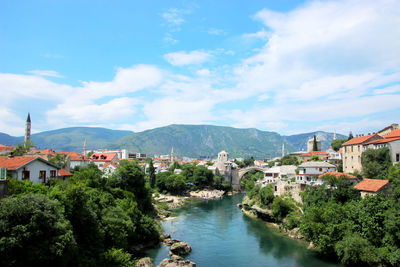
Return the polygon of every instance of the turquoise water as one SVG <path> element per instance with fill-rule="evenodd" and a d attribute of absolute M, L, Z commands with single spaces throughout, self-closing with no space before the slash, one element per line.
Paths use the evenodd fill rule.
<path fill-rule="evenodd" d="M 232 196 L 226 196 L 221 200 L 190 200 L 185 206 L 174 211 L 173 216 L 179 216 L 176 220 L 163 223 L 164 230 L 174 238 L 191 243 L 192 253 L 186 257 L 200 266 L 317 266 L 338 266 L 337 264 L 319 259 L 314 252 L 308 250 L 305 242 L 290 239 L 284 236 L 276 230 L 271 228 L 262 220 L 250 218 L 244 215 L 236 205 L 242 201 L 243 193 Z M 156 265 L 160 263 L 162 259 L 168 258 L 169 247 L 163 245 L 159 248 L 150 250 L 146 253 L 151 257 Z"/>

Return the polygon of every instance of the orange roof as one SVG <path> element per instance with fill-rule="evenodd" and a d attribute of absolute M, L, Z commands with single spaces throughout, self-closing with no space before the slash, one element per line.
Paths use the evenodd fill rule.
<path fill-rule="evenodd" d="M 325 155 L 329 154 L 325 151 L 312 151 L 305 153 L 299 156 L 303 157 L 312 156 L 324 155 L 327 154 Z"/>
<path fill-rule="evenodd" d="M 373 135 L 368 135 L 355 137 L 348 141 L 343 144 L 343 146 L 348 145 L 359 144 L 363 143 L 367 141 L 372 137 L 376 136 L 380 136 L 376 134 L 371 134 Z"/>
<path fill-rule="evenodd" d="M 400 129 L 395 129 L 397 130 L 394 130 L 387 135 L 386 136 L 385 138 L 389 138 L 400 137 Z"/>
<path fill-rule="evenodd" d="M 400 140 L 400 136 L 398 137 L 387 138 L 375 140 L 367 143 L 365 144 L 380 144 L 389 142 L 393 141 Z"/>
<path fill-rule="evenodd" d="M 93 154 L 92 154 L 90 158 L 95 161 L 110 161 L 118 154 L 116 153 L 95 153 Z M 104 158 L 102 159 L 101 157 L 103 156 Z"/>
<path fill-rule="evenodd" d="M 353 187 L 361 191 L 365 191 L 376 192 L 383 188 L 383 187 L 389 183 L 389 181 L 387 180 L 369 179 L 365 178 L 362 181 Z"/>
<path fill-rule="evenodd" d="M 58 172 L 58 176 L 71 176 L 73 175 L 69 172 L 63 169 L 60 169 Z"/>
<path fill-rule="evenodd" d="M 11 150 L 15 148 L 16 147 L 11 146 L 7 146 L 0 144 L 0 152 L 6 150 Z"/>
<path fill-rule="evenodd" d="M 7 156 L 4 156 L 0 157 L 0 168 L 5 168 L 9 170 L 14 170 L 18 169 L 23 166 L 32 161 L 36 159 L 38 157 L 28 156 L 16 156 L 11 158 L 5 157 Z"/>
<path fill-rule="evenodd" d="M 70 157 L 70 161 L 88 161 L 89 159 L 85 156 L 84 156 L 81 154 L 77 152 L 59 152 L 60 154 L 69 155 Z"/>
<path fill-rule="evenodd" d="M 346 173 L 336 172 L 327 172 L 325 173 L 324 173 L 318 176 L 318 177 L 320 180 L 323 176 L 328 175 L 332 175 L 337 177 L 335 178 L 339 178 L 343 176 L 344 176 L 349 179 L 356 179 L 358 178 L 354 176 Z"/>
<path fill-rule="evenodd" d="M 40 154 L 50 155 L 54 155 L 57 153 L 53 150 L 49 149 L 45 149 L 45 150 L 40 151 Z"/>
<path fill-rule="evenodd" d="M 118 168 L 119 165 L 118 162 L 108 162 L 103 165 L 103 169 L 106 168 L 106 167 L 111 165 L 112 166 L 116 168 Z"/>

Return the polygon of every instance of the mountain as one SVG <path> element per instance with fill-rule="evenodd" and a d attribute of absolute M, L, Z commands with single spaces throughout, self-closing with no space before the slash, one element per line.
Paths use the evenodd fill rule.
<path fill-rule="evenodd" d="M 329 133 L 321 131 L 316 131 L 318 132 L 313 132 L 288 136 L 284 136 L 285 140 L 291 144 L 299 150 L 297 151 L 306 151 L 307 149 L 307 141 L 311 138 L 313 138 L 315 134 L 317 138 L 317 139 L 321 141 L 322 150 L 327 150 L 330 146 L 331 143 L 333 139 L 334 133 Z M 337 139 L 347 139 L 347 136 L 345 136 L 340 134 L 336 134 Z"/>
<path fill-rule="evenodd" d="M 228 127 L 205 125 L 170 125 L 136 133 L 129 131 L 112 130 L 104 128 L 86 127 L 76 127 L 66 128 L 33 134 L 31 138 L 35 145 L 41 149 L 50 148 L 56 151 L 82 151 L 84 142 L 86 138 L 88 150 L 104 148 L 118 149 L 123 148 L 142 152 L 152 156 L 156 154 L 170 154 L 172 146 L 176 156 L 180 157 L 184 156 L 196 158 L 205 157 L 215 158 L 220 150 L 226 150 L 231 158 L 240 157 L 246 158 L 251 156 L 261 159 L 280 156 L 284 142 L 286 152 L 292 152 L 306 150 L 306 141 L 316 135 L 322 142 L 322 148 L 327 149 L 333 139 L 333 134 L 321 131 L 287 136 L 282 136 L 275 132 L 261 131 L 253 128 L 249 129 L 241 129 Z M 23 142 L 24 137 L 14 137 L 0 132 L 0 144 L 9 145 L 15 145 Z M 346 136 L 337 134 L 337 138 L 346 138 Z"/>
<path fill-rule="evenodd" d="M 66 128 L 42 132 L 31 135 L 31 140 L 33 141 L 34 145 L 42 149 L 50 148 L 56 151 L 82 151 L 83 147 L 83 143 L 86 138 L 87 142 L 87 146 L 88 150 L 108 147 L 113 142 L 122 137 L 133 133 L 132 131 L 112 130 L 104 128 L 94 127 L 69 127 L 71 128 Z M 24 143 L 24 137 L 13 137 L 6 134 L 0 133 L 0 144 L 11 145 L 15 145 L 18 143 Z"/>
<path fill-rule="evenodd" d="M 281 136 L 274 132 L 268 132 L 255 129 L 239 129 L 230 127 L 226 127 L 205 125 L 170 125 L 168 126 L 131 134 L 121 138 L 115 143 L 115 147 L 121 147 L 143 151 L 149 155 L 158 154 L 169 154 L 173 146 L 176 156 L 201 157 L 210 157 L 215 158 L 218 153 L 222 150 L 227 150 L 231 158 L 240 157 L 250 157 L 261 158 L 272 157 L 280 155 L 283 141 L 287 150 L 294 151 L 298 149 L 288 142 Z"/>

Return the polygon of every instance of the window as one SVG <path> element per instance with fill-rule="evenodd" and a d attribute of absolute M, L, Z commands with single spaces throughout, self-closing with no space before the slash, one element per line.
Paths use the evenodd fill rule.
<path fill-rule="evenodd" d="M 56 176 L 56 170 L 50 170 L 50 176 L 51 178 L 55 178 Z"/>
<path fill-rule="evenodd" d="M 45 170 L 41 170 L 40 172 L 39 170 L 39 179 L 42 179 L 42 182 L 45 183 L 46 183 L 46 171 Z"/>
<path fill-rule="evenodd" d="M 322 168 L 319 168 L 319 171 L 322 172 Z"/>
<path fill-rule="evenodd" d="M 25 180 L 29 180 L 30 178 L 30 171 L 23 171 L 22 174 L 22 179 Z"/>
<path fill-rule="evenodd" d="M 400 158 L 400 153 L 396 153 L 396 162 L 399 162 Z"/>
<path fill-rule="evenodd" d="M 353 152 L 353 146 L 351 146 L 351 152 Z"/>
<path fill-rule="evenodd" d="M 277 186 L 274 187 L 275 193 L 277 190 Z"/>

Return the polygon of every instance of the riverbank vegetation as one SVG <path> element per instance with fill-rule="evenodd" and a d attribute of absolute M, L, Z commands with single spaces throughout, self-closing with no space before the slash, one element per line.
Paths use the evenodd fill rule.
<path fill-rule="evenodd" d="M 318 252 L 325 256 L 338 259 L 342 264 L 349 265 L 382 266 L 400 266 L 400 163 L 392 165 L 386 149 L 372 151 L 368 150 L 362 154 L 363 175 L 368 175 L 369 178 L 388 179 L 390 183 L 390 188 L 387 194 L 381 194 L 361 198 L 359 191 L 355 189 L 349 180 L 329 175 L 323 176 L 326 181 L 322 186 L 310 186 L 302 193 L 302 205 L 294 202 L 289 195 L 274 196 L 271 184 L 261 189 L 253 180 L 247 180 L 245 184 L 247 195 L 242 203 L 244 207 L 257 213 L 258 217 L 280 224 L 281 229 L 288 231 L 298 228 L 301 234 L 307 241 L 312 242 Z"/>
<path fill-rule="evenodd" d="M 0 200 L 0 266 L 131 266 L 137 249 L 150 244 L 158 243 L 161 230 L 155 219 L 155 212 L 153 208 L 149 186 L 145 182 L 145 173 L 135 162 L 121 161 L 120 166 L 110 178 L 103 178 L 102 173 L 95 165 L 79 168 L 68 181 L 52 181 L 48 185 L 38 184 L 34 185 L 30 182 L 22 182 L 11 179 L 9 183 L 9 197 Z"/>
<path fill-rule="evenodd" d="M 230 190 L 230 185 L 227 181 L 226 183 L 223 175 L 214 175 L 212 171 L 205 166 L 198 166 L 194 164 L 187 164 L 179 165 L 176 161 L 169 169 L 168 171 L 156 174 L 155 179 L 155 189 L 162 193 L 169 193 L 175 195 L 182 195 L 189 191 L 200 190 L 205 188 L 222 190 L 226 191 Z M 174 170 L 181 170 L 177 172 Z"/>

